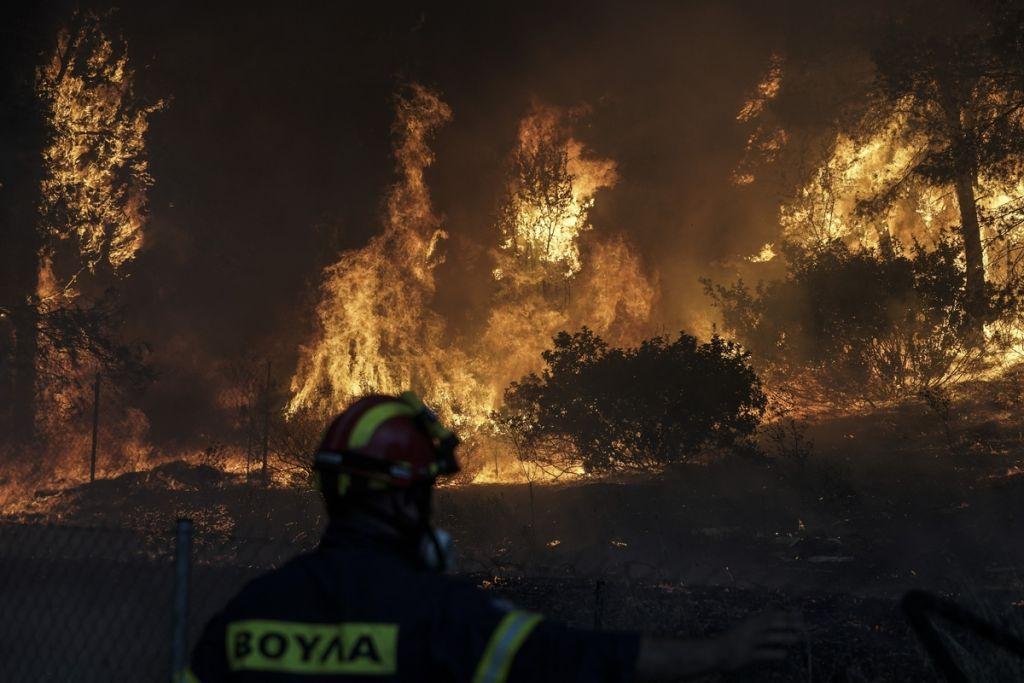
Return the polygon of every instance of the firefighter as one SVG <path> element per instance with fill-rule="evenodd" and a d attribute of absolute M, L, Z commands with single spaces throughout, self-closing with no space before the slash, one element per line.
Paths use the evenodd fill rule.
<path fill-rule="evenodd" d="M 783 613 L 762 615 L 720 636 L 699 641 L 575 629 L 516 608 L 489 593 L 442 574 L 449 562 L 448 536 L 431 525 L 431 493 L 436 478 L 459 470 L 454 454 L 458 440 L 413 393 L 398 397 L 377 395 L 361 398 L 331 423 L 313 462 L 330 521 L 318 548 L 249 583 L 206 628 L 182 677 L 189 683 L 284 681 L 461 681 L 477 683 L 568 681 L 637 681 L 677 679 L 779 659 L 798 638 L 795 618 Z"/>

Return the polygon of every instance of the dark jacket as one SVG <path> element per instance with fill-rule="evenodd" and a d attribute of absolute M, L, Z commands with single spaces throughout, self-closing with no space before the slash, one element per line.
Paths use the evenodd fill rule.
<path fill-rule="evenodd" d="M 519 611 L 481 589 L 423 569 L 395 542 L 332 527 L 314 552 L 296 557 L 282 567 L 250 582 L 208 625 L 196 647 L 186 680 L 202 683 L 245 683 L 261 681 L 421 681 L 490 683 L 511 682 L 629 681 L 637 655 L 640 636 L 571 629 L 528 612 Z"/>

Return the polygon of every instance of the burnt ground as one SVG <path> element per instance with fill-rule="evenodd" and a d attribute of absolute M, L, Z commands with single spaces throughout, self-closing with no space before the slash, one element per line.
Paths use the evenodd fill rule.
<path fill-rule="evenodd" d="M 725 680 L 857 681 L 934 679 L 899 612 L 898 600 L 907 589 L 920 588 L 952 596 L 995 619 L 1024 624 L 1024 452 L 1018 392 L 988 386 L 959 401 L 944 419 L 915 404 L 799 427 L 800 440 L 762 443 L 766 458 L 729 455 L 707 462 L 682 465 L 659 474 L 560 484 L 481 485 L 444 488 L 437 497 L 438 518 L 458 540 L 462 573 L 476 583 L 527 607 L 581 626 L 694 636 L 714 633 L 746 615 L 773 605 L 800 610 L 807 624 L 807 641 L 786 663 L 770 669 L 733 675 Z M 67 490 L 40 492 L 16 518 L 20 536 L 0 549 L 4 577 L 23 575 L 18 605 L 49 605 L 31 596 L 50 594 L 55 584 L 67 591 L 63 605 L 73 604 L 81 582 L 62 579 L 92 565 L 98 544 L 63 526 L 132 529 L 129 553 L 119 539 L 100 560 L 117 563 L 146 561 L 166 585 L 171 520 L 182 514 L 196 519 L 198 547 L 193 621 L 196 627 L 250 575 L 313 543 L 321 521 L 314 494 L 282 489 L 264 490 L 210 468 L 174 463 Z M 158 595 L 137 580 L 125 584 L 106 564 L 90 574 L 89 595 Z M 166 640 L 168 611 L 163 596 L 136 619 L 162 643 Z M 1021 669 L 997 674 L 984 647 L 970 670 L 977 680 L 1020 680 Z M 33 614 L 35 621 L 71 623 L 55 602 L 52 616 Z M 135 614 L 137 601 L 120 600 L 122 614 Z M 77 618 L 91 625 L 91 610 L 83 607 Z M 90 551 L 60 552 L 69 545 Z"/>
<path fill-rule="evenodd" d="M 767 680 L 792 681 L 820 681 L 937 680 L 930 666 L 920 655 L 895 603 L 887 599 L 825 593 L 794 595 L 784 591 L 642 582 L 619 582 L 603 583 L 566 580 L 515 579 L 494 581 L 483 578 L 482 585 L 528 608 L 556 615 L 578 626 L 611 630 L 644 630 L 687 637 L 715 633 L 752 612 L 770 608 L 797 609 L 803 616 L 806 628 L 806 640 L 784 663 L 723 676 L 708 676 L 707 680 L 744 681 Z"/>

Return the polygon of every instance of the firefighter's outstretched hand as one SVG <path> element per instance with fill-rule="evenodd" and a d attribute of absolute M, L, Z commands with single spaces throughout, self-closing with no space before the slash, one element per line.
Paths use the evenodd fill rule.
<path fill-rule="evenodd" d="M 710 638 L 685 640 L 670 638 L 645 637 L 642 641 L 635 671 L 635 680 L 639 682 L 687 679 L 718 671 L 734 671 L 749 665 L 763 664 L 784 659 L 788 649 L 802 640 L 802 622 L 799 615 L 780 611 L 760 614 L 717 636 Z"/>
<path fill-rule="evenodd" d="M 720 668 L 726 671 L 734 671 L 749 665 L 785 659 L 788 649 L 802 640 L 802 620 L 798 614 L 780 611 L 771 611 L 754 616 L 718 637 Z"/>

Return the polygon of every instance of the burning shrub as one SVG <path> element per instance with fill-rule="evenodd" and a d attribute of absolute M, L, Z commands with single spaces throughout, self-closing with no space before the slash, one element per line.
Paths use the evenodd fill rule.
<path fill-rule="evenodd" d="M 753 291 L 740 281 L 726 288 L 705 281 L 706 290 L 722 313 L 725 328 L 742 342 L 769 378 L 786 383 L 804 397 L 836 403 L 854 401 L 874 402 L 915 394 L 976 375 L 984 369 L 999 339 L 992 333 L 980 339 L 967 314 L 966 275 L 958 243 L 948 234 L 931 249 L 917 244 L 905 254 L 897 242 L 888 249 L 853 247 L 836 240 L 819 247 L 786 246 L 787 272 L 783 279 L 759 285 Z M 987 294 L 988 320 L 1003 319 L 1015 312 L 1017 298 L 1010 289 L 998 290 L 990 285 Z"/>
<path fill-rule="evenodd" d="M 725 447 L 749 436 L 759 424 L 767 402 L 759 379 L 749 365 L 747 355 L 735 344 L 716 336 L 701 345 L 694 336 L 683 334 L 673 341 L 665 337 L 652 337 L 635 348 L 614 348 L 586 327 L 573 334 L 562 332 L 555 337 L 553 347 L 542 354 L 546 366 L 540 375 L 531 374 L 510 386 L 505 395 L 505 406 L 496 423 L 511 439 L 522 457 L 562 469 L 581 468 L 587 472 L 654 468 L 686 459 L 707 446 Z"/>

